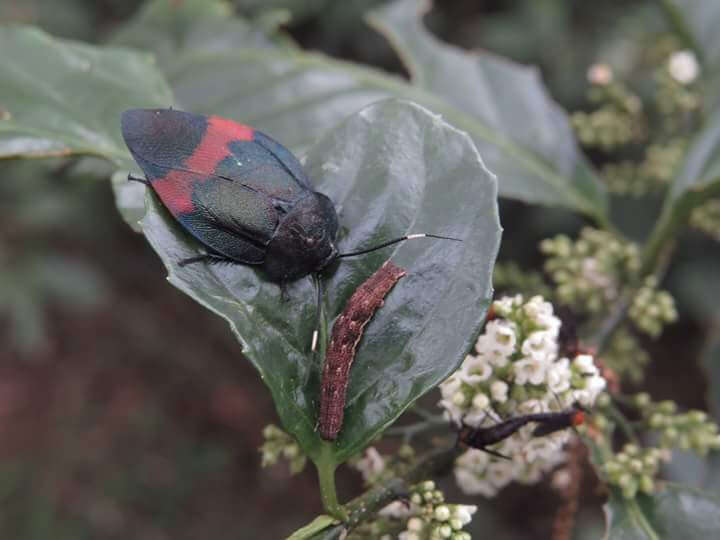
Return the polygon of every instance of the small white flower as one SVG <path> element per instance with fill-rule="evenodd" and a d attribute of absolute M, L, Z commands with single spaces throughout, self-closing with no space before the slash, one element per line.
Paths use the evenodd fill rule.
<path fill-rule="evenodd" d="M 461 418 L 461 422 L 471 427 L 475 428 L 480 427 L 488 415 L 487 411 L 483 409 L 478 409 L 473 407 Z"/>
<path fill-rule="evenodd" d="M 598 395 L 605 390 L 607 384 L 605 379 L 598 375 L 590 377 L 586 380 L 586 385 L 585 389 L 590 395 L 590 399 L 593 405 Z"/>
<path fill-rule="evenodd" d="M 453 517 L 454 519 L 458 519 L 461 523 L 461 526 L 464 526 L 471 522 L 473 513 L 474 515 L 477 510 L 477 506 L 473 505 L 463 505 L 459 504 L 455 505 Z"/>
<path fill-rule="evenodd" d="M 476 356 L 468 355 L 463 362 L 461 371 L 459 377 L 466 382 L 472 385 L 485 381 L 492 375 L 492 367 L 486 357 L 482 355 Z"/>
<path fill-rule="evenodd" d="M 546 462 L 537 461 L 524 469 L 516 478 L 518 482 L 525 484 L 534 484 L 540 481 L 545 470 L 549 468 Z"/>
<path fill-rule="evenodd" d="M 689 50 L 683 50 L 672 53 L 668 61 L 668 70 L 670 74 L 674 79 L 682 84 L 688 84 L 693 82 L 698 76 L 700 71 L 700 67 L 695 54 Z"/>
<path fill-rule="evenodd" d="M 436 520 L 441 521 L 445 521 L 449 520 L 451 516 L 451 512 L 448 506 L 443 504 L 436 507 L 434 512 L 434 516 Z"/>
<path fill-rule="evenodd" d="M 462 382 L 459 375 L 459 371 L 453 374 L 447 379 L 439 385 L 442 397 L 444 400 L 448 400 L 460 389 Z"/>
<path fill-rule="evenodd" d="M 568 358 L 563 358 L 551 364 L 547 372 L 547 382 L 549 390 L 554 393 L 559 394 L 567 391 L 570 387 L 571 377 L 572 373 L 570 367 Z"/>
<path fill-rule="evenodd" d="M 504 317 L 508 317 L 511 313 L 514 308 L 522 304 L 523 300 L 522 295 L 518 295 L 512 296 L 506 296 L 494 301 L 493 304 L 493 308 L 497 315 Z"/>
<path fill-rule="evenodd" d="M 582 405 L 586 407 L 590 407 L 593 405 L 594 401 L 592 394 L 588 390 L 584 389 L 578 389 L 571 392 L 574 402 L 578 402 Z"/>
<path fill-rule="evenodd" d="M 476 394 L 472 402 L 472 407 L 462 419 L 464 423 L 472 427 L 479 427 L 489 414 L 490 400 L 486 394 L 481 392 Z"/>
<path fill-rule="evenodd" d="M 375 448 L 371 446 L 365 451 L 365 456 L 358 461 L 355 465 L 356 469 L 361 472 L 364 480 L 368 481 L 384 471 L 385 463 L 384 459 Z"/>
<path fill-rule="evenodd" d="M 594 375 L 598 373 L 597 367 L 595 366 L 593 357 L 590 355 L 582 354 L 575 357 L 573 361 L 573 365 L 581 374 Z"/>
<path fill-rule="evenodd" d="M 407 526 L 407 530 L 410 531 L 419 532 L 423 530 L 424 526 L 423 520 L 417 517 L 413 517 L 408 520 Z"/>
<path fill-rule="evenodd" d="M 536 437 L 529 440 L 523 450 L 526 461 L 532 463 L 541 460 L 547 459 L 557 452 L 557 448 L 545 437 Z"/>
<path fill-rule="evenodd" d="M 458 390 L 452 395 L 451 400 L 452 404 L 458 407 L 462 407 L 466 404 L 467 400 L 467 398 L 465 394 L 460 390 Z"/>
<path fill-rule="evenodd" d="M 522 414 L 534 414 L 548 411 L 545 403 L 538 399 L 530 399 L 525 401 L 518 405 L 517 410 Z"/>
<path fill-rule="evenodd" d="M 522 343 L 521 351 L 524 356 L 531 356 L 542 361 L 548 362 L 553 360 L 557 352 L 557 340 L 548 331 L 534 331 Z"/>
<path fill-rule="evenodd" d="M 566 489 L 570 484 L 572 480 L 572 475 L 567 468 L 563 468 L 556 471 L 552 476 L 551 484 L 553 488 L 560 491 Z"/>
<path fill-rule="evenodd" d="M 582 260 L 581 269 L 581 277 L 585 279 L 593 288 L 604 290 L 604 294 L 607 299 L 613 299 L 617 294 L 617 288 L 614 280 L 601 266 L 600 262 L 595 257 L 587 257 Z"/>
<path fill-rule="evenodd" d="M 408 517 L 411 513 L 411 509 L 410 505 L 403 501 L 394 501 L 380 510 L 379 514 L 383 516 L 390 517 L 397 519 L 403 519 Z"/>
<path fill-rule="evenodd" d="M 413 531 L 404 531 L 398 534 L 398 540 L 421 540 L 421 538 L 419 534 Z"/>
<path fill-rule="evenodd" d="M 537 321 L 538 317 L 547 317 L 553 315 L 553 307 L 550 302 L 546 302 L 542 296 L 536 295 L 529 299 L 523 307 L 523 310 L 527 316 L 531 318 L 533 321 Z"/>
<path fill-rule="evenodd" d="M 445 409 L 443 414 L 446 419 L 456 425 L 460 425 L 464 412 L 460 409 L 454 406 L 453 404 L 446 400 L 441 400 L 436 404 L 441 408 Z"/>
<path fill-rule="evenodd" d="M 486 394 L 480 392 L 473 397 L 472 403 L 473 407 L 479 410 L 484 410 L 488 408 L 490 404 L 490 400 Z"/>
<path fill-rule="evenodd" d="M 586 380 L 586 388 L 594 394 L 598 394 L 605 389 L 607 382 L 602 376 L 598 375 L 594 375 Z"/>
<path fill-rule="evenodd" d="M 485 334 L 489 339 L 487 345 L 490 350 L 497 352 L 504 356 L 509 356 L 514 352 L 517 339 L 515 323 L 511 321 L 502 319 L 495 319 L 487 323 L 485 329 Z"/>
<path fill-rule="evenodd" d="M 490 389 L 491 395 L 494 400 L 500 403 L 504 403 L 507 399 L 508 390 L 508 386 L 505 382 L 500 380 L 496 380 L 491 384 Z"/>
<path fill-rule="evenodd" d="M 477 449 L 471 448 L 465 452 L 456 460 L 456 464 L 458 467 L 465 468 L 475 471 L 479 474 L 482 473 L 489 463 L 489 454 Z"/>
<path fill-rule="evenodd" d="M 537 357 L 529 356 L 517 361 L 513 365 L 513 369 L 515 377 L 514 382 L 519 385 L 531 384 L 538 385 L 544 382 L 548 366 L 548 362 Z"/>
<path fill-rule="evenodd" d="M 504 355 L 501 351 L 493 350 L 483 353 L 487 360 L 492 366 L 500 368 L 505 367 L 510 361 L 510 357 Z"/>
<path fill-rule="evenodd" d="M 503 488 L 512 481 L 514 474 L 514 468 L 512 462 L 504 461 L 494 461 L 487 467 L 486 474 L 487 480 L 495 487 L 499 489 Z"/>
<path fill-rule="evenodd" d="M 495 366 L 502 367 L 508 363 L 509 359 L 509 354 L 506 354 L 505 349 L 501 347 L 498 347 L 493 337 L 486 334 L 481 334 L 476 342 L 475 349 L 477 353 L 477 357 L 483 358 Z"/>
<path fill-rule="evenodd" d="M 482 495 L 486 497 L 492 497 L 497 494 L 497 489 L 489 481 L 479 477 L 471 470 L 463 468 L 455 467 L 454 473 L 456 481 L 459 487 L 465 494 L 472 495 Z"/>
<path fill-rule="evenodd" d="M 596 85 L 605 86 L 612 82 L 613 78 L 613 73 L 612 69 L 608 64 L 602 63 L 597 63 L 590 66 L 587 73 L 587 78 L 589 82 Z"/>

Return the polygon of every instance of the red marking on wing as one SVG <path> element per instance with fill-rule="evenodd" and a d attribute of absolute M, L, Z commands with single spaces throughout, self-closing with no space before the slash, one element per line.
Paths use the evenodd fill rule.
<path fill-rule="evenodd" d="M 192 200 L 193 183 L 199 179 L 197 176 L 184 171 L 176 170 L 171 170 L 164 178 L 153 181 L 152 185 L 167 208 L 174 215 L 184 214 L 192 212 L 194 208 Z"/>
<path fill-rule="evenodd" d="M 195 183 L 207 180 L 213 175 L 218 164 L 228 156 L 228 143 L 239 140 L 252 141 L 254 132 L 252 128 L 221 117 L 209 116 L 206 132 L 198 145 L 184 163 L 184 168 L 193 173 L 179 170 L 172 170 L 164 177 L 153 182 L 153 186 L 167 207 L 174 215 L 191 213 L 194 209 L 192 199 L 193 187 Z"/>
<path fill-rule="evenodd" d="M 249 141 L 253 139 L 254 130 L 249 127 L 221 117 L 209 116 L 207 129 L 202 139 L 191 155 L 186 160 L 186 168 L 199 173 L 214 174 L 217 165 L 229 155 L 228 144 L 237 140 Z"/>
<path fill-rule="evenodd" d="M 572 420 L 572 425 L 575 426 L 580 425 L 584 423 L 585 417 L 584 413 L 582 411 L 578 411 L 573 415 Z"/>

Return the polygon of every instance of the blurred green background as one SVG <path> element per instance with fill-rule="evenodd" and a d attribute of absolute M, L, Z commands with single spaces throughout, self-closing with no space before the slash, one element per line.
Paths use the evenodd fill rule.
<path fill-rule="evenodd" d="M 270 396 L 222 321 L 167 284 L 163 267 L 142 236 L 133 233 L 118 216 L 108 180 L 109 166 L 91 161 L 0 161 L 0 477 L 0 539 L 134 539 L 139 540 L 190 539 L 281 538 L 322 510 L 312 469 L 292 477 L 284 465 L 261 470 L 258 450 L 263 426 L 276 420 Z M 524 63 L 537 64 L 553 96 L 570 111 L 586 107 L 586 67 L 599 60 L 611 62 L 621 75 L 631 75 L 633 57 L 665 31 L 663 16 L 653 0 L 585 2 L 554 0 L 439 0 L 425 21 L 441 39 L 469 49 L 483 48 Z M 690 361 L 700 352 L 702 328 L 715 313 L 707 299 L 720 292 L 720 257 L 698 257 L 719 249 L 708 240 L 689 232 L 683 236 L 668 284 L 679 304 L 680 320 L 655 344 L 648 385 L 657 399 L 673 397 L 683 406 L 705 408 L 703 373 Z M 280 7 L 293 14 L 286 31 L 303 47 L 402 73 L 402 66 L 385 41 L 363 23 L 362 14 L 378 2 L 370 0 L 249 0 L 235 2 L 239 13 L 254 16 L 268 7 Z M 2 0 L 0 22 L 35 24 L 58 36 L 102 43 L 139 7 L 138 0 Z M 491 502 L 461 496 L 447 483 L 449 500 L 480 505 L 474 524 L 480 537 L 504 539 L 548 538 L 555 500 L 547 485 L 511 488 Z M 501 259 L 512 259 L 529 268 L 542 262 L 536 247 L 540 239 L 561 232 L 575 234 L 583 221 L 568 212 L 503 202 L 502 219 L 505 230 Z M 656 216 L 659 201 L 615 203 L 616 221 L 632 236 L 641 240 Z M 588 491 L 581 515 L 582 538 L 598 538 L 602 527 L 601 496 Z M 341 497 L 346 498 L 361 490 L 360 476 L 345 468 L 340 477 Z M 689 463 L 679 474 L 696 475 L 698 463 Z"/>

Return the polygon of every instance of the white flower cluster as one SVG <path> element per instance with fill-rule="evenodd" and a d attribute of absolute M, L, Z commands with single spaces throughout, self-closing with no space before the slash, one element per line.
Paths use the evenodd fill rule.
<path fill-rule="evenodd" d="M 462 529 L 471 522 L 473 514 L 477 511 L 477 507 L 473 505 L 445 504 L 443 493 L 436 489 L 434 481 L 427 481 L 415 486 L 410 497 L 411 516 L 407 522 L 406 529 L 398 535 L 398 540 L 471 540 L 470 534 Z"/>
<path fill-rule="evenodd" d="M 475 354 L 467 356 L 460 369 L 440 385 L 442 399 L 439 403 L 448 418 L 457 425 L 464 424 L 471 427 L 489 426 L 509 416 L 566 409 L 577 402 L 587 407 L 591 407 L 606 384 L 594 364 L 592 356 L 584 354 L 571 358 L 559 357 L 558 339 L 561 322 L 553 313 L 553 306 L 538 295 L 526 301 L 518 295 L 499 299 L 493 303 L 495 317 L 488 322 L 475 347 Z M 563 446 L 571 436 L 570 430 L 562 430 L 544 437 L 532 437 L 533 425 L 527 425 L 491 449 L 513 459 L 509 460 L 499 459 L 478 449 L 469 449 L 456 460 L 455 474 L 458 484 L 465 493 L 491 497 L 513 480 L 525 483 L 536 483 L 543 474 L 564 460 Z"/>

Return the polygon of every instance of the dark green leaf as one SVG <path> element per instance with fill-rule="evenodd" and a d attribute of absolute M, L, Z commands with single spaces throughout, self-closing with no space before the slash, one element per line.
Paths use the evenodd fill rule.
<path fill-rule="evenodd" d="M 23 2 L 0 2 L 0 21 L 7 23 L 12 23 L 38 26 L 56 36 L 77 39 L 90 39 L 93 34 L 95 13 L 90 9 L 85 0 L 23 0 Z"/>
<path fill-rule="evenodd" d="M 647 244 L 644 257 L 645 271 L 650 269 L 666 242 L 676 234 L 678 228 L 684 226 L 692 210 L 711 198 L 720 196 L 720 108 L 707 121 L 705 127 L 695 138 L 681 167 L 666 197 L 661 215 Z"/>
<path fill-rule="evenodd" d="M 691 195 L 701 203 L 715 190 L 720 182 L 720 109 L 708 119 L 704 128 L 695 139 L 689 150 L 682 167 L 671 188 L 669 196 L 671 201 L 677 201 L 683 197 Z"/>
<path fill-rule="evenodd" d="M 627 500 L 614 490 L 611 493 L 610 500 L 604 507 L 606 518 L 606 540 L 658 540 L 662 539 L 705 540 L 717 537 L 720 526 L 720 499 L 709 494 L 677 485 L 667 485 L 663 490 L 653 496 L 641 495 L 632 500 Z"/>
<path fill-rule="evenodd" d="M 156 55 L 158 64 L 164 70 L 171 71 L 174 63 L 184 55 L 201 52 L 209 54 L 244 48 L 258 48 L 275 46 L 264 30 L 240 18 L 232 17 L 232 8 L 226 1 L 186 0 L 182 2 L 173 2 L 169 0 L 154 0 L 144 5 L 140 12 L 115 34 L 112 40 L 114 44 L 136 48 L 145 51 L 151 51 Z"/>
<path fill-rule="evenodd" d="M 173 102 L 169 89 L 148 55 L 115 48 L 101 48 L 54 38 L 37 29 L 18 27 L 0 27 L 0 158 L 16 156 L 39 157 L 79 154 L 98 155 L 128 168 L 131 160 L 120 135 L 119 118 L 122 111 L 130 107 L 167 106 Z"/>
<path fill-rule="evenodd" d="M 716 0 L 662 0 L 662 1 L 676 28 L 686 39 L 695 50 L 706 68 L 712 70 L 720 68 L 720 34 L 717 30 L 720 25 L 720 3 Z"/>
<path fill-rule="evenodd" d="M 176 261 L 197 253 L 198 246 L 181 233 L 173 219 L 150 197 L 147 214 L 142 223 L 144 232 L 169 269 L 171 283 L 228 320 L 241 343 L 246 357 L 254 364 L 271 391 L 284 426 L 313 459 L 329 451 L 337 463 L 361 449 L 407 408 L 414 400 L 438 384 L 456 368 L 471 347 L 480 328 L 491 296 L 490 278 L 500 236 L 496 202 L 496 181 L 482 164 L 471 139 L 421 107 L 405 102 L 385 102 L 368 107 L 350 118 L 311 149 L 305 166 L 320 192 L 328 194 L 337 206 L 342 229 L 339 245 L 341 251 L 372 245 L 409 232 L 430 232 L 463 238 L 462 243 L 424 239 L 407 242 L 398 247 L 343 261 L 326 279 L 328 312 L 333 320 L 354 290 L 390 257 L 409 273 L 398 283 L 367 327 L 351 372 L 345 423 L 338 440 L 328 450 L 315 431 L 321 361 L 308 352 L 315 318 L 314 292 L 310 278 L 291 284 L 288 301 L 282 303 L 278 286 L 264 280 L 258 272 L 245 266 L 208 266 L 200 264 L 179 268 Z"/>
<path fill-rule="evenodd" d="M 564 206 L 597 215 L 605 211 L 606 193 L 601 183 L 578 148 L 565 112 L 548 96 L 537 69 L 525 67 L 491 54 L 480 51 L 470 53 L 441 42 L 427 31 L 418 15 L 431 7 L 429 1 L 398 0 L 370 15 L 369 21 L 388 38 L 410 70 L 413 84 L 435 94 L 463 113 L 463 121 L 448 114 L 448 120 L 472 134 L 478 149 L 498 176 L 500 193 L 504 196 L 529 202 Z"/>
<path fill-rule="evenodd" d="M 388 10 L 377 12 L 372 18 L 373 23 L 385 32 L 416 75 L 414 84 L 371 68 L 331 59 L 321 55 L 269 48 L 259 48 L 252 37 L 226 47 L 179 47 L 184 53 L 161 64 L 182 109 L 231 117 L 269 133 L 294 150 L 303 150 L 348 115 L 371 103 L 390 97 L 410 99 L 444 116 L 447 121 L 469 133 L 492 170 L 499 172 L 501 195 L 533 203 L 565 206 L 592 216 L 601 221 L 605 219 L 606 197 L 599 181 L 578 150 L 565 114 L 547 95 L 535 70 L 485 54 L 471 54 L 438 42 L 421 25 L 417 2 L 410 0 L 392 4 Z M 178 23 L 167 16 L 153 29 L 156 34 L 174 36 Z M 165 58 L 164 45 L 154 49 Z M 420 74 L 419 64 L 432 66 Z"/>
<path fill-rule="evenodd" d="M 720 3 L 716 0 L 661 0 L 670 21 L 679 35 L 684 39 L 688 46 L 693 48 L 702 64 L 702 76 L 708 110 L 713 110 L 717 108 L 720 86 L 720 34 L 717 30 L 720 25 Z"/>

